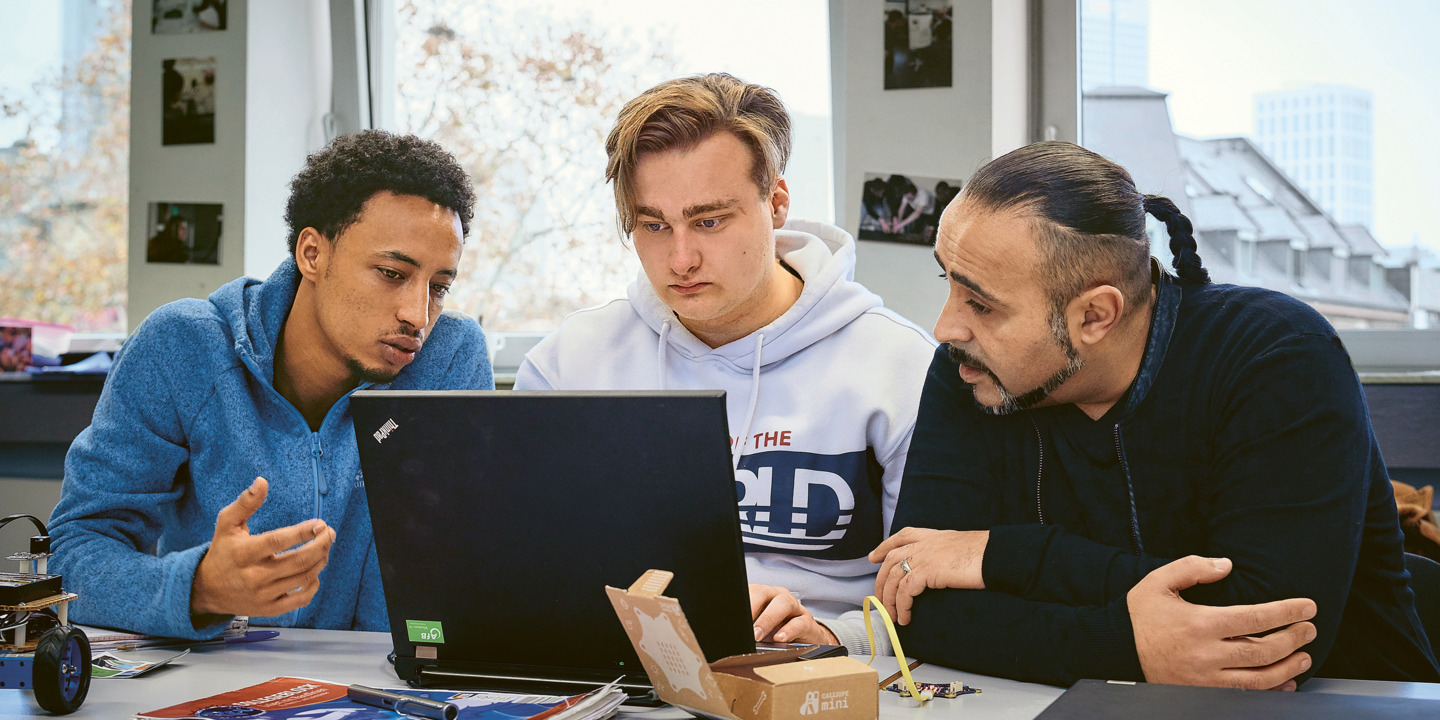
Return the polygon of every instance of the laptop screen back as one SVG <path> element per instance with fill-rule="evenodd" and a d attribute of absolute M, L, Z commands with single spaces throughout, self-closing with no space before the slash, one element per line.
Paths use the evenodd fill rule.
<path fill-rule="evenodd" d="M 754 650 L 723 392 L 644 392 L 360 391 L 351 396 L 356 432 L 397 658 L 415 658 L 407 621 L 441 624 L 444 643 L 434 643 L 436 661 L 644 672 L 604 591 L 605 586 L 627 587 L 649 568 L 672 570 L 676 576 L 666 594 L 679 600 L 709 660 Z"/>

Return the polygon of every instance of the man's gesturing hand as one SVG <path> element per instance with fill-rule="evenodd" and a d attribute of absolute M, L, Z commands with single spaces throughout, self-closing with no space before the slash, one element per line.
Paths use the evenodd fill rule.
<path fill-rule="evenodd" d="M 1180 591 L 1200 583 L 1213 583 L 1228 575 L 1232 567 L 1230 560 L 1188 556 L 1152 571 L 1129 591 L 1127 598 L 1139 660 L 1147 682 L 1260 689 L 1295 690 L 1294 678 L 1308 669 L 1312 662 L 1309 654 L 1298 650 L 1316 637 L 1316 629 L 1310 620 L 1317 608 L 1311 599 L 1295 598 L 1254 605 L 1219 607 L 1190 604 L 1179 596 Z"/>
<path fill-rule="evenodd" d="M 798 642 L 805 643 L 838 645 L 839 641 L 831 631 L 815 619 L 808 609 L 804 608 L 801 602 L 785 588 L 764 585 L 750 584 L 749 591 L 756 641 L 769 640 L 790 643 Z"/>
<path fill-rule="evenodd" d="M 196 615 L 205 614 L 274 616 L 305 606 L 312 600 L 319 586 L 319 575 L 325 566 L 336 533 L 321 520 L 317 519 L 251 536 L 246 522 L 264 504 L 269 484 L 259 477 L 235 501 L 220 511 L 211 545 L 197 568 L 191 592 L 191 612 Z"/>

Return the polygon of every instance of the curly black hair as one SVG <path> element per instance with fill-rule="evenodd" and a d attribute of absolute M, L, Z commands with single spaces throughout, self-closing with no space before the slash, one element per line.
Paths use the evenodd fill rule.
<path fill-rule="evenodd" d="M 434 142 L 411 135 L 399 135 L 380 130 L 366 130 L 338 137 L 328 146 L 308 157 L 304 168 L 293 178 L 285 215 L 289 230 L 288 242 L 290 253 L 295 254 L 298 237 L 306 227 L 314 228 L 333 243 L 346 228 L 358 220 L 364 204 L 378 192 L 388 191 L 400 195 L 419 196 L 454 211 L 461 221 L 462 236 L 468 236 L 475 198 L 470 179 L 453 155 Z"/>

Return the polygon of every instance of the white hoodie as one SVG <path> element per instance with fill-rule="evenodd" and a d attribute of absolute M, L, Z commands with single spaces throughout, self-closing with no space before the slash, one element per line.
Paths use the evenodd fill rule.
<path fill-rule="evenodd" d="M 746 337 L 713 349 L 689 332 L 657 295 L 643 272 L 629 288 L 628 298 L 571 314 L 557 331 L 534 347 L 517 373 L 516 390 L 655 389 L 723 389 L 726 394 L 749 582 L 787 588 L 855 654 L 871 654 L 859 606 L 873 590 L 876 567 L 865 557 L 889 532 L 925 375 L 936 345 L 928 333 L 883 307 L 881 299 L 854 281 L 855 243 L 845 230 L 826 224 L 794 220 L 776 233 L 777 255 L 805 281 L 801 295 L 781 317 Z M 875 654 L 890 654 L 888 638 L 877 623 Z"/>

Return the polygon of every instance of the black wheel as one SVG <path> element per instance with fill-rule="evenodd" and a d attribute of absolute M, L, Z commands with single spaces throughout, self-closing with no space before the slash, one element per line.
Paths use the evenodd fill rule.
<path fill-rule="evenodd" d="M 49 631 L 42 636 L 35 651 L 33 667 L 33 687 L 36 700 L 43 709 L 53 714 L 69 714 L 78 709 L 86 698 L 91 678 L 91 649 L 86 635 L 76 628 L 59 627 Z"/>

